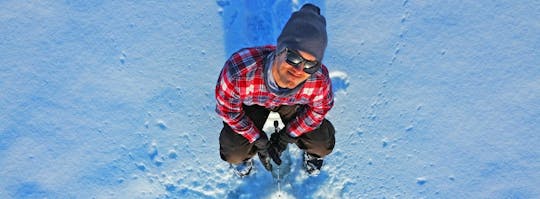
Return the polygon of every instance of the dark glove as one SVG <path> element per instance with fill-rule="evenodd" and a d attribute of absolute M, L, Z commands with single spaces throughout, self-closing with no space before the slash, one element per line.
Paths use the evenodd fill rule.
<path fill-rule="evenodd" d="M 270 147 L 268 150 L 269 154 L 272 159 L 277 165 L 281 165 L 281 159 L 280 159 L 282 152 L 286 149 L 288 144 L 291 143 L 297 143 L 298 139 L 289 135 L 285 130 L 287 128 L 285 128 L 280 131 L 272 134 L 270 141 Z"/>
<path fill-rule="evenodd" d="M 262 132 L 261 131 L 260 136 L 254 143 L 254 146 L 258 154 L 260 160 L 264 167 L 269 171 L 271 171 L 272 168 L 270 162 L 270 158 L 268 150 L 270 146 L 270 142 L 268 140 L 266 133 Z"/>

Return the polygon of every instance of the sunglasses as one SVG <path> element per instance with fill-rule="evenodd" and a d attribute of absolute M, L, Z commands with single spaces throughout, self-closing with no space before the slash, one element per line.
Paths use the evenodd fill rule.
<path fill-rule="evenodd" d="M 286 55 L 286 62 L 291 65 L 297 68 L 303 63 L 304 66 L 303 71 L 309 74 L 313 74 L 319 70 L 321 64 L 317 61 L 311 61 L 304 58 L 297 52 L 293 50 L 286 48 L 285 47 Z"/>

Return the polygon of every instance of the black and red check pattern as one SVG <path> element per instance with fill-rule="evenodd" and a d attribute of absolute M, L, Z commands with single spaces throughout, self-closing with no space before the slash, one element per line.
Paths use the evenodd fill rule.
<path fill-rule="evenodd" d="M 275 46 L 268 45 L 260 47 L 242 49 L 232 55 L 226 62 L 220 74 L 215 90 L 215 94 L 217 102 L 216 111 L 227 124 L 236 132 L 244 136 L 250 143 L 255 141 L 259 136 L 261 132 L 254 125 L 250 118 L 246 116 L 243 110 L 243 104 L 248 106 L 255 105 L 263 106 L 270 109 L 273 109 L 282 105 L 289 105 L 304 104 L 306 108 L 302 110 L 298 113 L 296 118 L 289 123 L 286 130 L 291 136 L 296 137 L 313 130 L 321 124 L 326 114 L 333 106 L 333 94 L 331 88 L 331 81 L 326 67 L 322 65 L 321 69 L 309 77 L 298 91 L 287 96 L 282 96 L 272 93 L 267 87 L 264 81 L 264 62 L 266 57 L 275 50 Z"/>

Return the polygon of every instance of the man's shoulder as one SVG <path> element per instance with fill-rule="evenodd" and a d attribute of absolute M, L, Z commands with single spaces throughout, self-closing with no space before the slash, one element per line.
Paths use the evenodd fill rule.
<path fill-rule="evenodd" d="M 265 46 L 261 46 L 249 47 L 243 48 L 233 53 L 233 56 L 238 55 L 244 55 L 259 56 L 268 54 L 276 49 L 276 46 L 272 45 L 263 45 Z"/>
<path fill-rule="evenodd" d="M 311 81 L 317 81 L 328 82 L 330 81 L 329 72 L 328 68 L 323 64 L 322 66 L 321 64 L 321 69 L 312 75 L 310 78 Z"/>
<path fill-rule="evenodd" d="M 266 46 L 251 47 L 247 48 L 243 48 L 232 54 L 228 61 L 229 62 L 228 66 L 232 73 L 235 74 L 239 72 L 255 68 L 262 65 L 263 62 L 267 55 L 274 51 L 276 47 L 272 45 L 264 45 Z"/>
<path fill-rule="evenodd" d="M 239 50 L 232 54 L 229 60 L 230 60 L 236 63 L 243 63 L 253 61 L 259 59 L 263 59 L 270 53 L 275 50 L 276 47 L 272 45 L 264 45 L 266 46 L 251 47 L 247 48 L 243 48 Z"/>

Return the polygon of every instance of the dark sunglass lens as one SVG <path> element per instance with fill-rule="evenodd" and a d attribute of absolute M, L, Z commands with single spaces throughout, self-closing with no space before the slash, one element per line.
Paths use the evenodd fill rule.
<path fill-rule="evenodd" d="M 315 67 L 318 63 L 314 61 L 307 61 L 306 63 L 305 61 L 304 68 L 311 68 Z"/>
<path fill-rule="evenodd" d="M 320 67 L 313 67 L 309 68 L 305 68 L 303 69 L 304 71 L 305 72 L 309 74 L 313 74 L 317 72 L 319 68 Z"/>
<path fill-rule="evenodd" d="M 303 61 L 302 58 L 297 55 L 293 53 L 290 52 L 288 53 L 286 58 L 288 62 L 293 64 L 296 65 L 300 64 Z"/>

